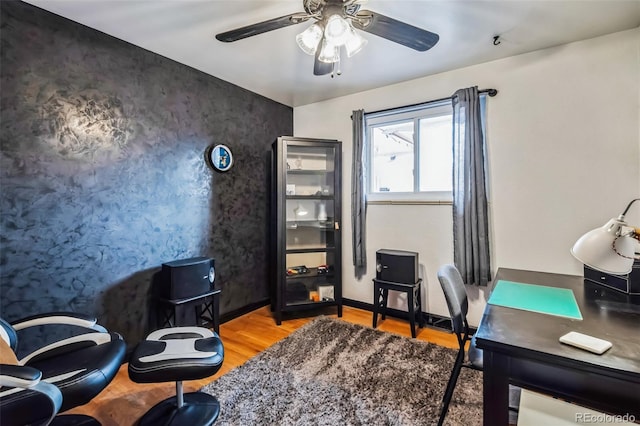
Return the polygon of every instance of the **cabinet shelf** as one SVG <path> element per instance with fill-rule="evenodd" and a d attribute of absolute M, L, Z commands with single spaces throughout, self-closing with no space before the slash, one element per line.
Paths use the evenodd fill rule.
<path fill-rule="evenodd" d="M 286 228 L 289 230 L 293 230 L 301 228 L 308 228 L 332 231 L 334 230 L 335 226 L 333 221 L 327 221 L 310 220 L 306 221 L 286 221 Z"/>
<path fill-rule="evenodd" d="M 308 267 L 309 272 L 302 274 L 295 274 L 286 276 L 287 280 L 310 278 L 316 279 L 317 278 L 334 278 L 335 274 L 331 271 L 324 273 L 317 273 L 318 267 Z"/>
<path fill-rule="evenodd" d="M 318 307 L 324 305 L 328 306 L 336 304 L 334 300 L 329 301 L 317 301 L 317 302 L 309 300 L 304 300 L 306 301 L 291 301 L 286 305 L 289 307 L 301 307 L 305 306 L 314 307 Z"/>
<path fill-rule="evenodd" d="M 286 254 L 295 254 L 314 253 L 333 252 L 335 249 L 335 247 L 316 247 L 312 248 L 308 248 L 290 249 L 286 249 Z"/>
<path fill-rule="evenodd" d="M 333 200 L 335 197 L 332 195 L 286 195 L 286 199 L 289 200 Z"/>
<path fill-rule="evenodd" d="M 288 170 L 287 171 L 287 175 L 325 175 L 329 173 L 333 173 L 333 171 L 323 170 L 301 169 L 290 169 Z"/>

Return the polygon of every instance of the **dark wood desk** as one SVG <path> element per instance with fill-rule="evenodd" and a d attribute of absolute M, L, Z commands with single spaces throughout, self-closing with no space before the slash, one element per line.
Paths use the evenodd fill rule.
<path fill-rule="evenodd" d="M 583 321 L 487 304 L 476 334 L 476 345 L 484 351 L 483 378 L 484 426 L 508 425 L 508 383 L 564 399 L 609 414 L 629 414 L 640 420 L 640 298 L 626 295 L 586 281 L 580 276 L 565 275 L 500 268 L 494 281 L 505 280 L 572 289 L 583 317 Z M 559 337 L 571 331 L 575 331 L 612 341 L 613 347 L 603 354 L 598 355 L 559 343 Z"/>

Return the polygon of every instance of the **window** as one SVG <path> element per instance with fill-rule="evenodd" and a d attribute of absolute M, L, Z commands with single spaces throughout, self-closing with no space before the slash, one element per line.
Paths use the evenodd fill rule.
<path fill-rule="evenodd" d="M 452 107 L 450 101 L 446 100 L 365 115 L 366 135 L 368 153 L 367 168 L 368 199 L 372 201 L 405 200 L 422 200 L 426 201 L 441 200 L 450 201 L 452 188 Z"/>

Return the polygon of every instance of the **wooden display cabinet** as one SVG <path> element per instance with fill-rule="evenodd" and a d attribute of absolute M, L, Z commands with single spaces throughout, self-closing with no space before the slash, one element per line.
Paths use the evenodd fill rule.
<path fill-rule="evenodd" d="M 336 306 L 338 315 L 342 317 L 341 242 L 342 213 L 341 208 L 342 187 L 341 176 L 341 142 L 334 140 L 281 137 L 273 144 L 272 155 L 271 198 L 271 305 L 277 324 L 281 324 L 283 313 L 325 306 Z"/>

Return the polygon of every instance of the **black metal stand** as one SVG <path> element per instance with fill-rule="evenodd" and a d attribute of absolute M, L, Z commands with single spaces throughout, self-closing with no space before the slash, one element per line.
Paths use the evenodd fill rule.
<path fill-rule="evenodd" d="M 382 314 L 382 320 L 386 319 L 386 314 L 388 298 L 388 291 L 391 290 L 407 293 L 408 311 L 412 337 L 416 338 L 416 332 L 415 328 L 416 320 L 420 329 L 424 326 L 422 314 L 421 299 L 421 284 L 422 280 L 420 278 L 415 284 L 406 284 L 373 279 L 374 285 L 373 322 L 373 328 L 377 327 L 378 314 Z"/>
<path fill-rule="evenodd" d="M 193 306 L 195 313 L 195 325 L 205 327 L 213 328 L 216 333 L 219 333 L 219 298 L 221 290 L 217 289 L 191 298 L 172 300 L 170 299 L 156 298 L 158 326 L 160 328 L 180 326 L 177 315 L 179 308 Z"/>

